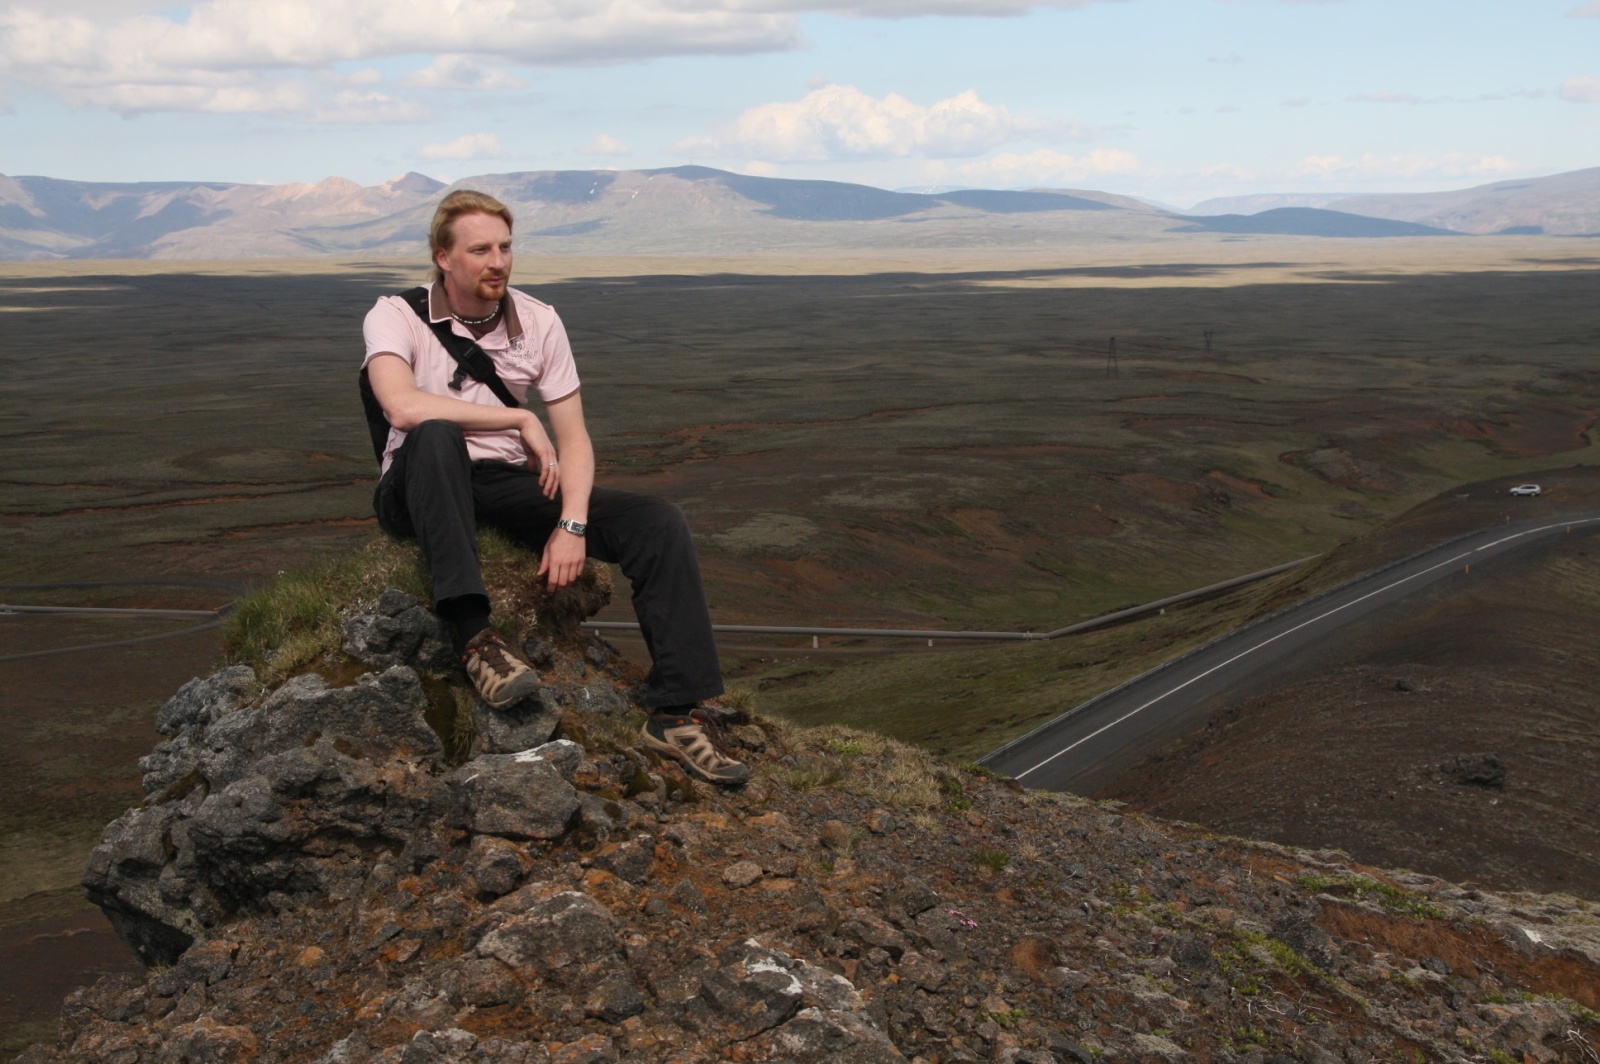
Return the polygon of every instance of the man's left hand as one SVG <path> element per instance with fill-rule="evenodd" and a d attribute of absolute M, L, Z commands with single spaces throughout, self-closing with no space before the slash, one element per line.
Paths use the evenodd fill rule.
<path fill-rule="evenodd" d="M 537 576 L 547 577 L 547 588 L 552 591 L 568 586 L 582 573 L 586 558 L 586 546 L 583 538 L 558 527 L 552 533 L 545 546 Z"/>

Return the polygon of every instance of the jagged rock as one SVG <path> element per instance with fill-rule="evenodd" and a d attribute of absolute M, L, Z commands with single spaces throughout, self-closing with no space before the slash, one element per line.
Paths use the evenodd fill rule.
<path fill-rule="evenodd" d="M 570 742 L 560 741 L 515 754 L 496 754 L 477 757 L 445 777 L 458 809 L 457 821 L 474 832 L 516 839 L 554 839 L 566 832 L 581 804 L 577 793 L 562 773 L 562 766 L 570 764 Z"/>
<path fill-rule="evenodd" d="M 1286 944 L 1307 961 L 1323 971 L 1332 968 L 1336 950 L 1334 941 L 1329 934 L 1316 926 L 1309 915 L 1299 913 L 1286 913 L 1274 923 L 1272 932 L 1274 937 Z"/>
<path fill-rule="evenodd" d="M 620 801 L 585 791 L 580 797 L 579 826 L 598 842 L 605 842 L 615 835 L 625 832 L 630 822 L 630 817 L 627 807 Z"/>
<path fill-rule="evenodd" d="M 802 982 L 790 972 L 784 955 L 748 942 L 703 982 L 699 994 L 718 1015 L 726 1036 L 735 1041 L 742 1041 L 782 1024 L 799 1010 L 804 992 Z"/>
<path fill-rule="evenodd" d="M 363 845 L 404 845 L 430 804 L 432 784 L 426 769 L 438 763 L 443 749 L 422 716 L 426 702 L 414 670 L 397 666 L 381 674 L 365 674 L 349 687 L 331 689 L 319 675 L 296 676 L 257 707 L 239 703 L 253 677 L 230 669 L 203 685 L 186 685 L 185 703 L 168 716 L 177 733 L 147 789 L 164 793 L 166 801 L 129 811 L 106 828 L 87 865 L 83 882 L 91 900 L 103 907 L 116 930 L 147 964 L 172 963 L 195 938 L 233 912 L 297 881 L 328 885 L 329 870 L 314 852 L 316 838 L 360 839 Z M 174 765 L 188 765 L 193 786 L 179 791 L 159 785 Z"/>
<path fill-rule="evenodd" d="M 645 1011 L 646 1001 L 630 972 L 618 972 L 606 977 L 590 993 L 587 999 L 586 1013 L 608 1024 L 615 1024 Z"/>
<path fill-rule="evenodd" d="M 534 631 L 530 631 L 523 639 L 521 647 L 524 656 L 533 667 L 542 672 L 550 669 L 557 662 L 557 649 L 549 642 L 541 637 Z"/>
<path fill-rule="evenodd" d="M 911 944 L 907 937 L 870 909 L 859 908 L 850 912 L 840 925 L 838 933 L 841 938 L 857 942 L 864 946 L 884 949 L 894 960 L 900 960 Z"/>
<path fill-rule="evenodd" d="M 381 669 L 402 665 L 431 670 L 449 670 L 457 665 L 449 633 L 442 622 L 413 596 L 394 589 L 388 589 L 379 597 L 376 613 L 349 617 L 342 626 L 341 650 L 370 668 Z"/>
<path fill-rule="evenodd" d="M 794 1060 L 803 1062 L 822 1061 L 844 1064 L 878 1064 L 905 1060 L 904 1056 L 866 1014 L 859 1012 L 831 1012 L 809 1007 L 780 1028 L 772 1039 L 774 1047 Z"/>
<path fill-rule="evenodd" d="M 735 889 L 746 887 L 756 882 L 764 874 L 760 865 L 753 861 L 745 860 L 733 864 L 724 869 L 721 877 L 724 884 Z"/>
<path fill-rule="evenodd" d="M 596 858 L 595 864 L 629 883 L 637 885 L 646 882 L 649 870 L 655 856 L 656 839 L 649 835 L 642 835 L 616 845 Z"/>
<path fill-rule="evenodd" d="M 491 707 L 479 697 L 474 700 L 472 710 L 474 730 L 474 754 L 514 753 L 529 749 L 550 741 L 561 721 L 563 709 L 555 689 L 546 686 L 538 689 L 535 694 L 504 708 Z"/>
<path fill-rule="evenodd" d="M 472 854 L 462 871 L 474 882 L 481 893 L 494 897 L 506 894 L 515 889 L 526 871 L 520 848 L 506 840 L 490 835 L 479 835 L 472 840 Z"/>
<path fill-rule="evenodd" d="M 186 683 L 157 713 L 155 727 L 161 735 L 172 735 L 189 726 L 203 727 L 222 714 L 230 711 L 247 701 L 258 685 L 254 671 L 246 666 L 233 666 L 224 669 L 207 678 L 195 678 Z"/>
<path fill-rule="evenodd" d="M 610 912 L 588 895 L 572 891 L 564 891 L 551 898 L 533 905 L 523 914 L 513 917 L 483 937 L 475 949 L 480 956 L 495 958 L 512 967 L 554 971 L 578 962 L 591 963 L 615 956 L 619 949 Z"/>

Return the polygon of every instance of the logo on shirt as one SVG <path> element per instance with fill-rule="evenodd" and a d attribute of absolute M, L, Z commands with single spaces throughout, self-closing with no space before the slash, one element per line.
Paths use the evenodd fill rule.
<path fill-rule="evenodd" d="M 502 356 L 509 362 L 525 367 L 531 368 L 534 363 L 534 356 L 529 350 L 524 336 L 520 335 L 511 339 Z"/>

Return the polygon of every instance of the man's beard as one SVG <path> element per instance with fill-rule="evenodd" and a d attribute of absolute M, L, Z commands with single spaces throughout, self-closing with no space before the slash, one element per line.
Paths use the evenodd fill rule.
<path fill-rule="evenodd" d="M 474 289 L 474 297 L 486 302 L 497 302 L 504 294 L 508 278 L 507 274 L 499 274 L 479 278 Z"/>

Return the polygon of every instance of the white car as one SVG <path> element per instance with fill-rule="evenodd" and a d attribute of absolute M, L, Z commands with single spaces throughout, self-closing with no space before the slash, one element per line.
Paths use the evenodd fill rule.
<path fill-rule="evenodd" d="M 1524 484 L 1513 487 L 1509 490 L 1509 494 L 1516 496 L 1539 496 L 1542 492 L 1541 486 L 1537 484 Z"/>

